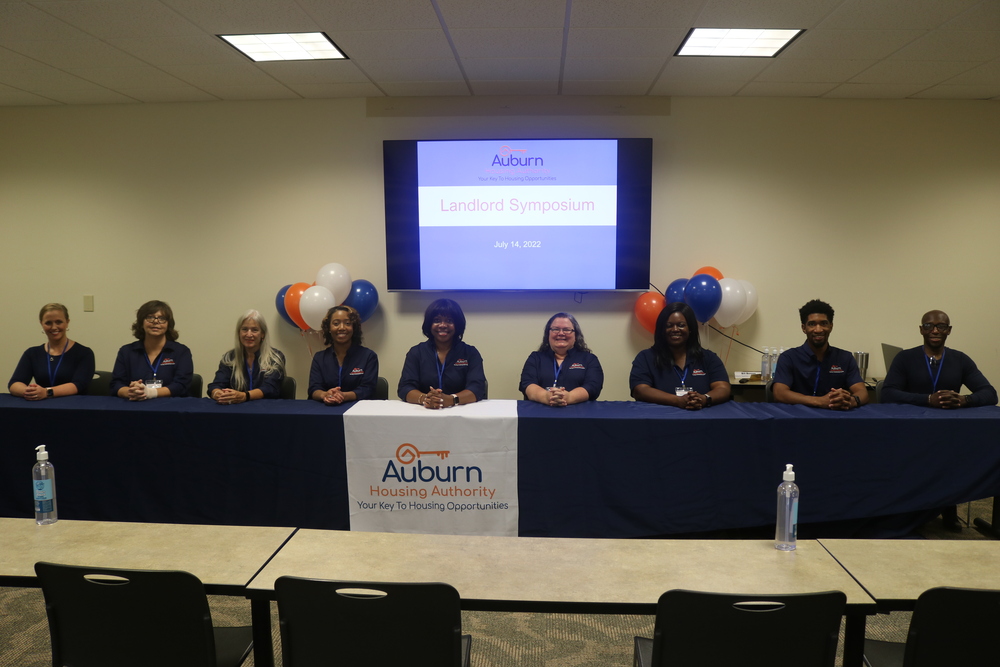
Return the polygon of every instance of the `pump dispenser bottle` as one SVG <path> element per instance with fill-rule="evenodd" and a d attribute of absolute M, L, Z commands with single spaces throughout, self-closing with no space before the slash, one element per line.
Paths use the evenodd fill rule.
<path fill-rule="evenodd" d="M 796 550 L 798 505 L 799 499 L 799 489 L 795 482 L 795 475 L 792 464 L 786 464 L 786 469 L 783 474 L 783 482 L 777 489 L 777 513 L 775 543 L 775 548 L 784 551 Z"/>
<path fill-rule="evenodd" d="M 32 469 L 35 519 L 37 524 L 46 525 L 55 523 L 58 519 L 57 514 L 55 480 L 54 466 L 48 460 L 48 453 L 45 445 L 40 445 L 36 448 L 37 454 L 37 460 Z"/>

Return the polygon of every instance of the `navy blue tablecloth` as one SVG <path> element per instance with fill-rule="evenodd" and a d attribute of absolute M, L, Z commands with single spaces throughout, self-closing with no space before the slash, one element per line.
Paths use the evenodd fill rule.
<path fill-rule="evenodd" d="M 802 493 L 800 523 L 815 524 L 915 513 L 1000 493 L 1000 407 L 945 411 L 898 405 L 873 405 L 843 414 L 796 406 L 726 403 L 698 413 L 634 402 L 596 402 L 556 409 L 529 402 L 518 402 L 520 534 L 532 536 L 643 537 L 774 525 L 777 489 L 785 463 L 794 463 Z M 73 397 L 33 402 L 0 394 L 0 516 L 31 516 L 30 474 L 36 444 L 47 444 L 55 463 L 60 517 L 71 519 L 280 526 L 347 529 L 349 524 L 342 414 L 347 407 L 330 407 L 314 401 L 261 401 L 222 407 L 207 399 L 169 399 L 132 403 L 112 397 Z M 913 527 L 904 522 L 888 530 L 903 532 Z"/>

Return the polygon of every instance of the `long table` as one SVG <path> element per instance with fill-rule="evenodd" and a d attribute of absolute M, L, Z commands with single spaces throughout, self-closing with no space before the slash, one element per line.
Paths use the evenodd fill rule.
<path fill-rule="evenodd" d="M 785 464 L 794 462 L 802 492 L 800 521 L 807 536 L 809 526 L 851 521 L 858 537 L 905 535 L 938 507 L 1000 494 L 1000 408 L 945 411 L 901 405 L 871 405 L 845 414 L 777 404 L 728 403 L 695 413 L 634 402 L 595 402 L 559 409 L 518 401 L 518 443 L 519 535 L 538 537 L 646 537 L 773 525 L 776 488 Z M 349 523 L 343 428 L 345 406 L 329 407 L 314 401 L 262 401 L 222 407 L 207 399 L 173 399 L 135 403 L 108 397 L 71 397 L 35 403 L 0 394 L 0 418 L 5 436 L 0 444 L 0 516 L 31 517 L 27 482 L 36 444 L 47 444 L 56 468 L 60 516 L 71 519 L 292 526 L 347 530 Z M 889 516 L 906 520 L 866 524 L 863 519 Z"/>

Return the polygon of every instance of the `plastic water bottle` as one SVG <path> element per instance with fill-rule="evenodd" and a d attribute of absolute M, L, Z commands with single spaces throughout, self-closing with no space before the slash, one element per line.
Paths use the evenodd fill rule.
<path fill-rule="evenodd" d="M 792 464 L 786 464 L 786 469 L 783 474 L 783 482 L 777 489 L 777 513 L 775 543 L 775 548 L 784 551 L 796 550 L 798 504 L 800 495 L 798 486 L 794 483 L 795 477 Z"/>
<path fill-rule="evenodd" d="M 772 358 L 770 370 L 771 379 L 773 379 L 777 368 L 778 359 L 784 351 L 783 347 L 779 349 L 777 346 L 772 349 Z"/>
<path fill-rule="evenodd" d="M 45 445 L 40 445 L 36 448 L 37 454 L 37 460 L 32 469 L 35 519 L 38 525 L 46 525 L 54 523 L 58 520 L 57 511 L 54 467 L 48 460 L 48 453 Z"/>
<path fill-rule="evenodd" d="M 771 379 L 771 359 L 770 348 L 764 346 L 761 361 L 761 381 L 765 383 Z"/>

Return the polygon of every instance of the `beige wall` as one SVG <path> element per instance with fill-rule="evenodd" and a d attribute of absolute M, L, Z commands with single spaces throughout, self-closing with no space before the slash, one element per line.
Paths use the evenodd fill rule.
<path fill-rule="evenodd" d="M 98 368 L 111 370 L 117 348 L 128 341 L 135 309 L 147 299 L 164 299 L 174 308 L 182 341 L 193 349 L 196 371 L 211 379 L 221 354 L 231 346 L 236 316 L 250 306 L 269 314 L 274 344 L 285 352 L 304 397 L 311 350 L 321 347 L 281 322 L 273 307 L 274 293 L 285 284 L 313 280 L 320 265 L 337 261 L 380 289 L 380 309 L 365 326 L 366 343 L 379 354 L 382 372 L 394 390 L 405 351 L 419 340 L 423 308 L 436 294 L 386 294 L 381 159 L 383 139 L 432 138 L 637 136 L 654 138 L 652 282 L 661 288 L 707 263 L 757 286 L 759 310 L 739 331 L 739 339 L 753 346 L 801 344 L 796 308 L 810 298 L 828 299 L 837 311 L 833 345 L 872 352 L 870 375 L 882 376 L 880 342 L 917 345 L 919 316 L 931 307 L 948 310 L 955 325 L 950 344 L 971 354 L 994 384 L 1000 382 L 994 290 L 1000 281 L 1000 107 L 994 102 L 674 98 L 670 117 L 366 118 L 364 100 L 126 105 L 90 107 L 0 109 L 0 289 L 5 315 L 0 376 L 8 378 L 23 348 L 44 342 L 36 318 L 39 306 L 61 300 L 70 307 L 72 337 L 95 349 Z M 636 294 L 572 293 L 514 294 L 455 293 L 470 319 L 466 339 L 481 349 L 493 398 L 514 398 L 522 361 L 538 344 L 546 317 L 561 309 L 575 313 L 606 371 L 605 399 L 625 400 L 631 359 L 652 340 L 631 315 Z M 759 355 L 712 334 L 708 345 L 723 356 L 730 371 L 757 368 Z M 83 295 L 95 295 L 96 312 L 82 313 Z"/>

